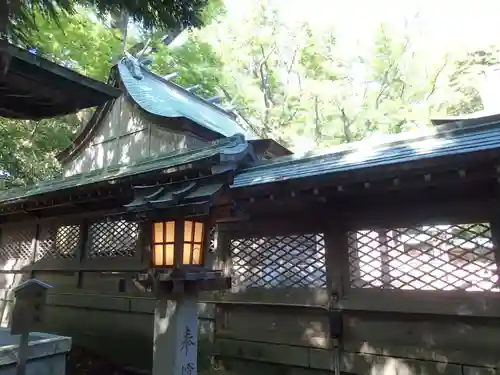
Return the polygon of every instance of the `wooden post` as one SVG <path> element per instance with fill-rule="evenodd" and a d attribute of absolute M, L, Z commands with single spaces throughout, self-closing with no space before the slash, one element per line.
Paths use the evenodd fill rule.
<path fill-rule="evenodd" d="M 388 237 L 388 229 L 378 229 L 377 231 L 379 246 L 380 256 L 381 270 L 381 274 L 382 288 L 386 289 L 390 288 L 391 284 L 390 263 L 389 251 L 390 251 L 388 244 L 389 244 Z"/>
<path fill-rule="evenodd" d="M 343 346 L 343 314 L 341 306 L 341 302 L 350 287 L 349 252 L 347 238 L 348 232 L 345 226 L 339 221 L 332 221 L 325 233 L 326 261 L 327 271 L 328 287 L 330 295 L 329 313 L 330 337 L 330 345 L 333 351 L 331 358 L 332 362 L 330 366 L 335 375 L 340 375 L 341 371 L 341 366 Z"/>
<path fill-rule="evenodd" d="M 29 339 L 29 331 L 25 332 L 23 332 L 20 336 L 18 352 L 18 360 L 16 368 L 16 375 L 24 375 L 26 371 L 26 364 L 28 359 Z"/>
<path fill-rule="evenodd" d="M 154 322 L 153 375 L 196 375 L 197 373 L 197 305 L 197 296 L 195 292 L 184 294 L 176 300 L 169 300 L 165 297 L 160 297 L 156 302 Z"/>
<path fill-rule="evenodd" d="M 495 261 L 496 265 L 496 273 L 497 279 L 495 287 L 500 289 L 500 216 L 497 212 L 490 222 L 490 227 L 492 239 L 494 256 Z"/>

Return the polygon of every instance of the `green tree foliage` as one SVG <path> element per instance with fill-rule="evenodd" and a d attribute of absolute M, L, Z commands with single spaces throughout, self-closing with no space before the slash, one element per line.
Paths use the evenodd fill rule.
<path fill-rule="evenodd" d="M 75 132 L 75 126 L 64 118 L 43 120 L 38 122 L 30 121 L 17 121 L 0 118 L 0 170 L 9 174 L 3 187 L 22 186 L 57 176 L 61 170 L 55 158 L 57 153 L 70 144 Z"/>
<path fill-rule="evenodd" d="M 29 40 L 28 30 L 36 29 L 40 25 L 35 21 L 40 15 L 46 19 L 57 23 L 61 14 L 68 13 L 72 15 L 77 11 L 76 5 L 88 6 L 95 10 L 101 15 L 105 15 L 119 11 L 126 12 L 129 17 L 146 28 L 172 29 L 181 25 L 185 27 L 193 26 L 197 27 L 202 25 L 203 17 L 203 9 L 207 6 L 208 0 L 143 0 L 139 1 L 115 0 L 81 0 L 77 1 L 57 0 L 40 0 L 24 1 L 0 0 L 0 37 L 7 32 L 10 24 L 13 37 L 21 41 Z"/>
<path fill-rule="evenodd" d="M 112 59 L 118 52 L 120 48 L 120 36 L 116 30 L 106 27 L 98 21 L 91 18 L 91 13 L 87 10 L 80 8 L 79 12 L 72 15 L 64 14 L 60 16 L 58 24 L 37 15 L 36 20 L 39 29 L 32 29 L 27 31 L 30 47 L 34 47 L 38 54 L 61 65 L 98 80 L 106 81 L 112 65 Z"/>
<path fill-rule="evenodd" d="M 223 75 L 222 68 L 222 62 L 218 55 L 214 52 L 212 46 L 208 43 L 199 39 L 196 35 L 191 35 L 186 42 L 177 46 L 166 46 L 160 41 L 154 42 L 155 46 L 154 61 L 151 68 L 155 73 L 164 76 L 173 73 L 177 73 L 178 77 L 175 82 L 184 87 L 190 87 L 200 84 L 201 86 L 196 94 L 206 97 L 216 96 L 219 92 L 218 88 Z"/>
<path fill-rule="evenodd" d="M 484 109 L 478 89 L 485 74 L 488 68 L 500 64 L 500 48 L 497 46 L 490 46 L 489 48 L 471 51 L 467 51 L 454 61 L 454 68 L 450 76 L 450 85 L 453 89 L 453 94 L 450 98 L 449 104 L 447 107 L 447 113 L 451 115 L 472 113 Z"/>

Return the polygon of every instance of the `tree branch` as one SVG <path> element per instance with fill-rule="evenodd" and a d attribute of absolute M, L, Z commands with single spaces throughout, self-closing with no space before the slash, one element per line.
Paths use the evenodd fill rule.
<path fill-rule="evenodd" d="M 448 61 L 446 57 L 443 63 L 439 69 L 437 71 L 434 77 L 431 82 L 431 89 L 427 95 L 425 96 L 425 100 L 429 100 L 430 98 L 435 92 L 437 88 L 437 84 L 441 74 L 442 74 L 448 63 Z"/>
<path fill-rule="evenodd" d="M 315 140 L 317 144 L 322 139 L 321 126 L 320 121 L 321 123 L 319 112 L 319 100 L 317 95 L 315 95 L 314 98 L 314 110 L 315 136 Z"/>
<path fill-rule="evenodd" d="M 245 114 L 244 113 L 244 108 L 240 108 L 237 110 L 233 110 L 233 114 L 234 113 L 242 119 L 250 129 L 252 131 L 256 134 L 259 135 L 263 135 L 260 133 L 262 133 L 252 122 L 247 119 Z M 224 94 L 226 98 L 231 102 L 229 103 L 233 103 L 234 101 L 230 93 L 224 87 L 220 86 L 220 88 Z"/>
<path fill-rule="evenodd" d="M 335 103 L 340 112 L 343 128 L 343 132 L 347 142 L 351 142 L 354 140 L 353 137 L 350 127 L 352 124 L 352 122 L 348 117 L 343 106 L 342 107 L 339 103 Z"/>
<path fill-rule="evenodd" d="M 261 90 L 263 94 L 263 98 L 265 107 L 264 114 L 264 119 L 263 123 L 266 129 L 270 129 L 269 126 L 270 110 L 273 104 L 272 93 L 269 87 L 268 82 L 269 67 L 267 62 L 272 53 L 276 50 L 276 44 L 273 45 L 269 53 L 265 54 L 264 48 L 261 43 L 260 47 L 262 56 L 262 58 L 259 63 L 259 67 L 258 68 L 261 85 Z"/>

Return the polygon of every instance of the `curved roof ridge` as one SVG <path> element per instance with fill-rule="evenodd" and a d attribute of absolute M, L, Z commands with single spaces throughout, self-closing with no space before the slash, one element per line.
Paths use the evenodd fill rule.
<path fill-rule="evenodd" d="M 245 129 L 221 108 L 178 85 L 154 73 L 141 64 L 132 57 L 128 57 L 121 60 L 118 64 L 118 70 L 122 81 L 129 95 L 142 110 L 157 116 L 175 118 L 183 117 L 202 127 L 223 137 L 227 137 L 237 134 L 244 134 L 248 140 L 259 139 L 253 133 Z"/>

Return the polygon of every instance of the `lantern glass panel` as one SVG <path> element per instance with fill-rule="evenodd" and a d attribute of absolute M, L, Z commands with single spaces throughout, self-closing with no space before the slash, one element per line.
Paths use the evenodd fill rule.
<path fill-rule="evenodd" d="M 164 245 L 160 244 L 155 244 L 153 248 L 153 265 L 156 266 L 161 266 L 163 265 Z"/>
<path fill-rule="evenodd" d="M 164 223 L 162 222 L 156 222 L 158 223 L 154 223 L 154 229 L 153 238 L 155 243 L 163 243 L 164 241 Z"/>
<path fill-rule="evenodd" d="M 194 237 L 194 241 L 193 242 L 202 244 L 200 243 L 204 242 L 202 241 L 203 237 L 203 224 L 198 222 L 196 222 L 195 225 Z"/>
<path fill-rule="evenodd" d="M 170 221 L 168 222 L 157 222 L 153 223 L 153 255 L 152 253 L 153 266 L 157 267 L 168 266 L 174 266 L 174 254 L 175 232 L 175 221 Z"/>
<path fill-rule="evenodd" d="M 202 265 L 203 263 L 202 251 L 201 251 L 203 244 L 203 236 L 204 226 L 202 222 L 184 221 L 184 235 L 183 258 L 183 265 Z"/>
<path fill-rule="evenodd" d="M 165 223 L 166 241 L 164 242 L 170 243 L 174 243 L 175 241 L 175 223 L 174 221 L 170 221 Z"/>
<path fill-rule="evenodd" d="M 168 266 L 174 266 L 174 244 L 166 244 L 165 247 L 165 265 Z"/>
<path fill-rule="evenodd" d="M 196 264 L 201 265 L 202 263 L 202 258 L 201 245 L 199 244 L 194 244 L 193 246 L 193 250 L 192 252 L 193 256 L 192 260 L 192 264 Z"/>
<path fill-rule="evenodd" d="M 189 221 L 185 221 L 184 224 L 184 242 L 188 242 L 192 241 L 193 226 L 193 222 Z"/>

